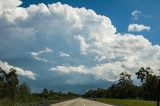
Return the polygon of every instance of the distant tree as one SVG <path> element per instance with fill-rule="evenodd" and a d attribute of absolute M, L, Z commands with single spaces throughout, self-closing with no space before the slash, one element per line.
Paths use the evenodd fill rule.
<path fill-rule="evenodd" d="M 49 94 L 49 92 L 47 88 L 43 89 L 43 90 L 41 94 L 42 94 L 42 97 L 47 98 L 48 98 Z"/>
<path fill-rule="evenodd" d="M 52 90 L 50 90 L 49 93 L 52 94 L 55 92 Z"/>
<path fill-rule="evenodd" d="M 30 87 L 26 84 L 28 83 L 23 82 L 25 83 L 20 84 L 18 88 L 19 93 L 23 95 L 30 95 L 31 91 L 30 92 Z"/>
<path fill-rule="evenodd" d="M 74 93 L 70 92 L 67 93 L 68 98 L 71 98 L 78 97 L 78 95 Z"/>
<path fill-rule="evenodd" d="M 117 96 L 117 94 L 118 90 L 116 89 L 118 89 L 116 84 L 112 84 L 111 87 L 108 88 L 109 96 L 111 98 L 116 98 Z"/>
<path fill-rule="evenodd" d="M 30 101 L 31 93 L 29 85 L 26 85 L 28 84 L 24 82 L 22 83 L 19 85 L 18 84 L 17 93 L 17 98 L 19 102 L 29 102 Z"/>

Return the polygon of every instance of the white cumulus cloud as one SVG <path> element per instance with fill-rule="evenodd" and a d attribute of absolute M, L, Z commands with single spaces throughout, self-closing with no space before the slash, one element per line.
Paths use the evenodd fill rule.
<path fill-rule="evenodd" d="M 0 26 L 1 36 L 0 43 L 1 41 L 0 49 L 1 57 L 10 57 L 23 56 L 27 52 L 35 49 L 42 51 L 36 52 L 32 52 L 30 53 L 33 58 L 37 60 L 47 62 L 47 58 L 48 59 L 56 61 L 56 65 L 50 69 L 53 70 L 59 73 L 65 74 L 80 73 L 86 75 L 92 75 L 97 79 L 103 79 L 112 81 L 117 79 L 120 72 L 125 71 L 129 72 L 133 75 L 140 67 L 145 66 L 153 67 L 154 71 L 158 69 L 160 62 L 160 45 L 154 45 L 147 39 L 143 37 L 143 35 L 126 34 L 122 34 L 116 31 L 116 29 L 108 17 L 96 14 L 93 10 L 82 8 L 75 8 L 68 5 L 67 4 L 55 3 L 48 5 L 43 4 L 31 5 L 26 8 L 18 7 L 6 9 L 1 9 L 0 14 Z M 40 50 L 43 47 L 52 47 L 58 53 L 62 51 L 65 53 L 71 52 L 72 56 L 66 61 L 61 60 L 53 54 L 47 55 L 49 57 L 45 57 L 47 53 L 51 53 L 53 51 L 48 48 L 44 50 Z M 150 27 L 142 25 L 133 24 L 129 26 L 129 31 L 135 31 L 150 30 Z M 70 56 L 66 54 L 62 56 Z M 45 71 L 44 74 L 45 77 Z M 67 78 L 70 79 L 70 77 Z"/>
<path fill-rule="evenodd" d="M 152 28 L 150 26 L 146 26 L 142 24 L 130 24 L 128 27 L 128 31 L 131 32 L 137 32 L 144 31 L 144 30 L 148 31 Z"/>
<path fill-rule="evenodd" d="M 17 74 L 21 76 L 24 76 L 32 79 L 35 80 L 35 76 L 36 76 L 34 72 L 33 74 L 33 72 L 29 70 L 25 70 L 21 68 L 10 65 L 6 62 L 4 62 L 0 61 L 0 66 L 2 69 L 3 70 L 8 73 L 12 67 L 13 68 L 15 69 Z"/>

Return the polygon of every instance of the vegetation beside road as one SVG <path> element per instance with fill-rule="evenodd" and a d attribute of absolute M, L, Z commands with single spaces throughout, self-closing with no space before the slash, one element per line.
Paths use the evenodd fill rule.
<path fill-rule="evenodd" d="M 157 77 L 149 67 L 145 68 L 141 67 L 135 74 L 137 77 L 137 79 L 141 81 L 141 84 L 139 85 L 135 85 L 132 80 L 131 77 L 131 75 L 126 72 L 122 72 L 120 75 L 120 78 L 116 84 L 113 84 L 109 87 L 105 89 L 99 88 L 95 90 L 90 90 L 83 95 L 84 97 L 93 98 L 104 98 L 121 99 L 137 99 L 137 98 L 145 100 L 153 100 L 153 101 L 157 99 L 157 95 L 159 95 L 158 93 L 160 89 L 158 89 L 158 75 Z"/>
<path fill-rule="evenodd" d="M 31 93 L 31 92 L 30 88 L 28 84 L 24 82 L 25 83 L 20 83 L 20 82 L 16 73 L 16 70 L 12 68 L 10 70 L 8 73 L 0 68 L 0 106 L 39 106 L 39 104 L 47 104 L 59 102 L 64 101 L 70 99 L 76 98 L 79 95 L 70 92 L 66 93 L 58 92 L 54 92 L 53 90 L 43 89 L 43 91 L 39 93 Z"/>
<path fill-rule="evenodd" d="M 95 90 L 90 90 L 83 95 L 83 97 L 90 98 L 107 98 L 105 99 L 97 99 L 97 101 L 107 103 L 111 103 L 119 105 L 130 106 L 153 106 L 157 103 L 153 102 L 150 102 L 156 100 L 157 96 L 158 89 L 158 78 L 149 67 L 145 68 L 142 67 L 135 73 L 137 77 L 141 82 L 142 83 L 138 86 L 134 84 L 131 78 L 131 75 L 126 72 L 122 72 L 120 75 L 120 78 L 116 84 L 113 84 L 109 87 L 105 89 L 99 88 Z M 40 103 L 45 104 L 50 104 L 67 100 L 79 97 L 79 95 L 70 92 L 66 93 L 58 92 L 54 92 L 53 90 L 43 89 L 43 91 L 39 93 L 32 93 L 28 84 L 24 82 L 25 83 L 20 83 L 15 69 L 10 69 L 10 72 L 6 73 L 6 71 L 5 71 L 0 68 L 0 106 L 36 106 L 40 104 Z M 142 100 L 134 100 L 132 99 L 137 99 L 137 98 Z M 148 100 L 146 101 L 141 101 L 143 100 Z M 108 99 L 111 98 L 113 99 Z M 150 100 L 152 101 L 147 101 Z"/>
<path fill-rule="evenodd" d="M 97 99 L 98 103 L 99 102 L 110 104 L 121 106 L 156 106 L 156 102 L 152 101 L 137 100 L 127 99 Z"/>

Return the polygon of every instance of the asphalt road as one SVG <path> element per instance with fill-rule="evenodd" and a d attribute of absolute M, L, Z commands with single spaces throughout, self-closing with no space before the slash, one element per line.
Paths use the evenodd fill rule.
<path fill-rule="evenodd" d="M 110 105 L 101 103 L 94 101 L 89 100 L 80 98 L 76 99 L 75 99 L 68 101 L 62 102 L 60 103 L 52 104 L 49 106 L 112 106 L 114 105 Z"/>

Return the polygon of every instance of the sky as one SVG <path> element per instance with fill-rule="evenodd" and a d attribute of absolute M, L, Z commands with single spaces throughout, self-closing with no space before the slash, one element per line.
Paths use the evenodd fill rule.
<path fill-rule="evenodd" d="M 63 0 L 0 0 L 0 43 L 1 41 L 0 50 L 0 67 L 8 73 L 10 68 L 16 68 L 20 80 L 28 83 L 30 86 L 33 92 L 38 92 L 45 88 L 52 89 L 58 91 L 65 91 L 63 92 L 71 91 L 79 93 L 83 93 L 89 89 L 94 89 L 99 87 L 106 88 L 117 81 L 121 72 L 125 71 L 132 75 L 132 79 L 136 82 L 135 71 L 136 73 L 140 67 L 151 67 L 156 75 L 158 74 L 157 70 L 159 69 L 160 59 L 160 31 L 159 27 L 160 21 L 160 14 L 158 14 L 160 1 L 158 0 L 133 0 L 135 1 L 124 0 Z"/>

